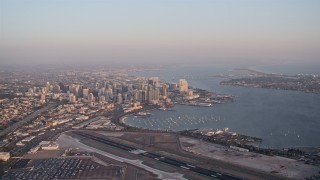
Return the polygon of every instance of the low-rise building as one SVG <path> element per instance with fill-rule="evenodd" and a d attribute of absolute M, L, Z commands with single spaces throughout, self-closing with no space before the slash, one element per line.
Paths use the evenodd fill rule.
<path fill-rule="evenodd" d="M 49 142 L 51 143 L 48 143 L 41 145 L 41 149 L 44 150 L 55 150 L 59 148 L 59 145 L 58 144 L 54 142 Z"/>
<path fill-rule="evenodd" d="M 31 148 L 29 152 L 29 153 L 33 153 L 37 152 L 40 148 L 40 146 L 36 146 L 36 147 Z"/>
<path fill-rule="evenodd" d="M 242 148 L 234 146 L 230 146 L 230 150 L 231 149 L 242 152 L 249 152 L 249 149 Z"/>
<path fill-rule="evenodd" d="M 30 136 L 28 137 L 27 137 L 20 141 L 25 142 L 29 142 L 37 136 Z"/>
<path fill-rule="evenodd" d="M 6 161 L 10 159 L 10 157 L 11 157 L 9 152 L 0 152 L 0 161 Z"/>

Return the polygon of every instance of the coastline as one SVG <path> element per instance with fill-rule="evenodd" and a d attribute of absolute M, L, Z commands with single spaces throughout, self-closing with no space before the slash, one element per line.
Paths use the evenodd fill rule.
<path fill-rule="evenodd" d="M 247 68 L 268 74 L 286 74 L 292 76 L 292 75 L 303 74 L 313 74 L 320 75 L 320 71 L 315 67 L 319 67 L 319 62 L 312 62 L 307 64 L 303 63 L 295 62 L 283 62 L 279 63 L 266 64 L 250 66 Z"/>

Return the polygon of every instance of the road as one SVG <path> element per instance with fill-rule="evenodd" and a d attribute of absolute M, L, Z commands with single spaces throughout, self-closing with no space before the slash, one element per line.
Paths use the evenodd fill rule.
<path fill-rule="evenodd" d="M 42 108 L 25 117 L 23 120 L 21 120 L 18 122 L 12 125 L 11 125 L 7 128 L 0 132 L 0 137 L 1 137 L 8 134 L 9 133 L 20 127 L 28 122 L 32 120 L 42 113 L 55 106 L 57 106 L 57 104 L 55 103 L 53 104 L 49 104 Z"/>
<path fill-rule="evenodd" d="M 183 162 L 179 160 L 164 156 L 149 152 L 143 151 L 140 152 L 139 155 L 153 159 L 170 165 L 188 170 L 206 176 L 221 180 L 240 180 L 239 178 L 224 174 L 211 170 L 203 168 L 190 164 Z M 83 137 L 91 139 L 96 141 L 102 143 L 130 152 L 139 150 L 135 148 L 130 146 L 119 143 L 112 141 L 86 133 L 75 131 L 77 132 L 73 132 L 73 133 Z"/>

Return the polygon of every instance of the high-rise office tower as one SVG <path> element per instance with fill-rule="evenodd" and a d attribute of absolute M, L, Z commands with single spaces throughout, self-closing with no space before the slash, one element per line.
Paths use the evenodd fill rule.
<path fill-rule="evenodd" d="M 134 90 L 133 93 L 133 98 L 136 102 L 137 101 L 141 102 L 139 98 L 139 91 L 138 90 Z"/>
<path fill-rule="evenodd" d="M 41 102 L 45 102 L 46 100 L 46 95 L 45 94 L 41 94 Z"/>
<path fill-rule="evenodd" d="M 100 95 L 99 100 L 100 103 L 104 103 L 106 99 L 105 96 L 101 96 Z"/>
<path fill-rule="evenodd" d="M 55 85 L 53 89 L 53 92 L 56 93 L 60 93 L 60 86 L 59 85 Z"/>
<path fill-rule="evenodd" d="M 154 86 L 158 86 L 159 84 L 159 80 L 160 82 L 159 77 L 150 77 L 148 81 L 148 84 Z"/>
<path fill-rule="evenodd" d="M 50 89 L 50 83 L 48 82 L 46 82 L 46 93 L 48 93 Z"/>
<path fill-rule="evenodd" d="M 170 90 L 174 91 L 177 90 L 177 84 L 175 83 L 171 83 L 169 86 Z"/>
<path fill-rule="evenodd" d="M 69 102 L 71 103 L 75 103 L 76 101 L 76 96 L 74 94 L 70 94 L 69 97 Z"/>
<path fill-rule="evenodd" d="M 100 96 L 101 95 L 105 95 L 105 88 L 104 87 L 100 89 L 99 90 L 98 95 Z"/>
<path fill-rule="evenodd" d="M 59 84 L 60 88 L 60 90 L 63 90 L 61 91 L 66 92 L 65 87 L 65 85 L 64 84 L 60 82 Z"/>
<path fill-rule="evenodd" d="M 123 93 L 123 101 L 127 101 L 128 99 L 128 94 L 127 93 Z"/>
<path fill-rule="evenodd" d="M 44 94 L 48 93 L 47 92 L 46 87 L 42 87 L 41 89 L 41 93 Z"/>
<path fill-rule="evenodd" d="M 73 91 L 75 92 L 73 92 L 77 98 L 78 97 L 79 97 L 80 92 L 79 94 L 80 89 L 80 85 L 76 85 Z"/>
<path fill-rule="evenodd" d="M 154 91 L 153 97 L 154 95 L 153 99 L 156 101 L 160 101 L 159 100 L 160 93 L 159 88 L 155 88 Z"/>
<path fill-rule="evenodd" d="M 112 83 L 113 91 L 115 92 L 117 87 L 117 83 L 115 82 Z"/>
<path fill-rule="evenodd" d="M 162 97 L 165 99 L 167 96 L 167 86 L 168 85 L 164 84 L 162 86 Z"/>
<path fill-rule="evenodd" d="M 90 102 L 94 102 L 95 101 L 95 97 L 94 97 L 93 93 L 91 93 L 88 95 L 88 99 Z"/>
<path fill-rule="evenodd" d="M 89 94 L 89 89 L 83 89 L 83 98 L 88 98 Z"/>
<path fill-rule="evenodd" d="M 149 85 L 148 96 L 148 103 L 152 103 L 152 102 L 154 99 L 154 90 L 152 85 Z"/>
<path fill-rule="evenodd" d="M 52 92 L 53 92 L 53 90 L 54 86 L 52 85 L 49 86 L 49 91 Z"/>
<path fill-rule="evenodd" d="M 117 98 L 117 102 L 118 104 L 122 104 L 123 100 L 122 98 L 122 94 L 120 93 L 118 93 Z"/>

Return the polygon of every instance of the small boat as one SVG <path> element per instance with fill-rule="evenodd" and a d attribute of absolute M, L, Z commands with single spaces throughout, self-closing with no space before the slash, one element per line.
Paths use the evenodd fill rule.
<path fill-rule="evenodd" d="M 176 111 L 174 109 L 170 108 L 160 107 L 162 108 L 158 108 L 158 110 L 169 111 Z"/>
<path fill-rule="evenodd" d="M 135 114 L 134 117 L 142 117 L 140 118 L 150 117 L 151 115 L 151 113 L 143 112 L 139 112 Z"/>

